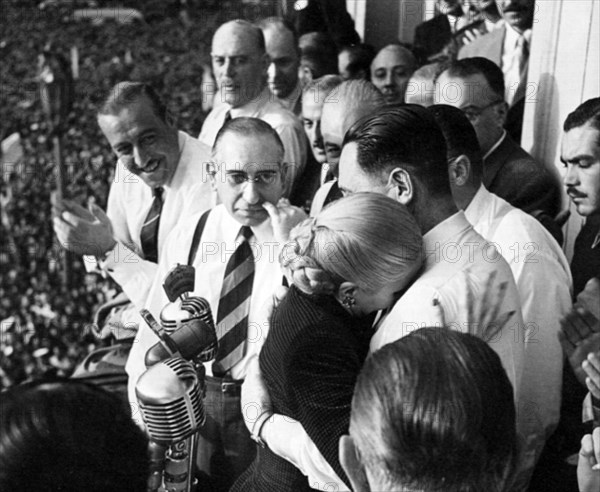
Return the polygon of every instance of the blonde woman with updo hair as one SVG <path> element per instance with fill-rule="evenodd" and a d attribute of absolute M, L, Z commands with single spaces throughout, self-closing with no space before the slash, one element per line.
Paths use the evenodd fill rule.
<path fill-rule="evenodd" d="M 391 306 L 409 285 L 420 269 L 423 253 L 420 229 L 412 216 L 404 206 L 382 194 L 360 193 L 342 198 L 327 207 L 316 217 L 306 220 L 291 231 L 290 240 L 282 250 L 280 262 L 291 282 L 290 290 L 273 313 L 269 334 L 259 356 L 260 369 L 272 401 L 273 412 L 293 418 L 301 424 L 324 458 L 343 481 L 349 483 L 339 461 L 337 444 L 340 437 L 348 432 L 352 396 L 355 383 L 368 352 L 372 330 L 373 313 Z M 236 482 L 232 491 L 295 491 L 311 490 L 307 478 L 294 466 L 265 447 L 259 447 L 257 457 L 249 469 Z"/>

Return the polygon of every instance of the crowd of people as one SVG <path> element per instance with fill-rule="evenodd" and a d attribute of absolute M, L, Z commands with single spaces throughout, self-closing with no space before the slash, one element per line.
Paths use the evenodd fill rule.
<path fill-rule="evenodd" d="M 26 380 L 68 375 L 86 355 L 118 338 L 134 339 L 127 357 L 128 402 L 135 414 L 144 401 L 136 384 L 161 353 L 193 358 L 205 383 L 203 402 L 207 417 L 197 436 L 197 479 L 202 490 L 307 490 L 332 485 L 339 490 L 414 489 L 549 491 L 576 487 L 575 468 L 566 460 L 586 433 L 579 460 L 579 487 L 587 492 L 600 486 L 598 432 L 589 425 L 600 420 L 600 275 L 598 216 L 600 212 L 600 98 L 585 101 L 565 120 L 561 158 L 566 168 L 563 183 L 519 145 L 535 0 L 436 1 L 436 16 L 417 27 L 412 45 L 392 42 L 377 52 L 359 40 L 339 0 L 279 5 L 281 17 L 241 20 L 235 10 L 185 9 L 150 23 L 76 22 L 62 11 L 23 18 L 23 11 L 11 9 L 1 47 L 8 55 L 6 103 L 13 118 L 4 122 L 3 133 L 19 132 L 23 155 L 19 162 L 3 162 L 1 266 L 2 387 Z M 78 60 L 72 107 L 60 126 L 49 120 L 37 92 L 25 92 L 39 77 L 41 64 L 31 63 L 41 50 Z M 571 265 L 562 250 L 561 184 L 586 224 L 577 240 Z M 200 296 L 213 308 L 214 322 L 193 325 L 203 333 L 167 337 L 161 326 L 180 325 L 201 305 Z M 52 150 L 54 132 L 61 133 L 67 188 L 60 197 Z M 193 353 L 202 339 L 219 341 L 209 360 Z M 91 322 L 99 307 L 110 308 L 108 332 Z M 62 264 L 65 258 L 73 265 L 68 277 Z M 150 442 L 160 442 L 148 426 Z"/>

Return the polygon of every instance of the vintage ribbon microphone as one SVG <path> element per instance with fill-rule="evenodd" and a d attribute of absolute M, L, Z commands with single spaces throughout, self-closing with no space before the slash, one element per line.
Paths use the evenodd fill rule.
<path fill-rule="evenodd" d="M 205 372 L 203 363 L 214 358 L 218 348 L 216 331 L 209 303 L 203 298 L 188 295 L 195 289 L 195 270 L 193 266 L 177 265 L 166 277 L 163 286 L 170 301 L 160 313 L 160 325 L 146 309 L 141 312 L 146 322 L 161 340 L 146 352 L 145 362 L 148 369 L 138 380 L 136 391 L 141 413 L 150 437 L 151 473 L 148 484 L 148 492 L 163 490 L 170 492 L 191 491 L 195 488 L 194 470 L 198 428 L 204 424 L 205 414 L 202 402 Z"/>

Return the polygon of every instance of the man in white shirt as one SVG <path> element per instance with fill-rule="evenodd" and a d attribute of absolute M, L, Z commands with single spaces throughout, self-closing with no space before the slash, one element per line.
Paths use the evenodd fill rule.
<path fill-rule="evenodd" d="M 168 115 L 166 107 L 151 87 L 139 82 L 121 82 L 111 89 L 98 113 L 98 124 L 118 158 L 113 182 L 109 194 L 106 215 L 99 207 L 93 206 L 91 213 L 69 201 L 57 205 L 54 227 L 60 243 L 78 254 L 93 255 L 102 260 L 99 265 L 119 284 L 137 309 L 144 307 L 150 283 L 156 272 L 158 259 L 168 235 L 180 220 L 213 207 L 217 199 L 202 168 L 210 158 L 210 148 L 175 128 Z M 136 316 L 134 312 L 124 313 L 122 320 L 125 324 Z M 144 225 L 152 220 L 149 228 Z"/>
<path fill-rule="evenodd" d="M 300 121 L 292 112 L 284 108 L 271 93 L 267 84 L 267 72 L 270 62 L 269 57 L 265 50 L 265 40 L 261 30 L 246 21 L 234 20 L 221 25 L 214 34 L 212 42 L 212 66 L 219 93 L 214 107 L 205 120 L 199 137 L 200 141 L 212 147 L 219 130 L 228 119 L 242 116 L 259 118 L 267 122 L 277 131 L 284 145 L 284 161 L 287 168 L 284 196 L 290 196 L 296 180 L 303 172 L 307 154 L 307 144 Z"/>
<path fill-rule="evenodd" d="M 482 57 L 489 59 L 501 68 L 504 75 L 505 85 L 505 99 L 511 107 L 524 98 L 527 81 L 527 74 L 531 37 L 531 31 L 534 15 L 535 0 L 496 0 L 497 6 L 504 20 L 504 25 L 464 46 L 459 53 L 459 58 Z"/>
<path fill-rule="evenodd" d="M 478 233 L 493 243 L 511 267 L 519 293 L 525 326 L 521 343 L 525 344 L 526 356 L 521 389 L 522 393 L 518 399 L 529 403 L 520 411 L 527 411 L 531 417 L 527 420 L 526 467 L 531 472 L 540 455 L 544 445 L 558 424 L 560 411 L 562 372 L 562 354 L 558 336 L 561 318 L 572 308 L 571 295 L 572 279 L 567 259 L 558 244 L 537 220 L 488 191 L 482 183 L 482 167 L 481 155 L 474 130 L 461 111 L 447 105 L 436 105 L 429 108 L 445 136 L 448 149 L 450 181 L 455 202 Z"/>
<path fill-rule="evenodd" d="M 254 445 L 243 424 L 239 398 L 240 388 L 250 363 L 258 353 L 266 335 L 266 319 L 261 319 L 261 308 L 283 281 L 279 263 L 279 243 L 286 239 L 284 233 L 306 216 L 298 209 L 283 203 L 276 207 L 284 188 L 283 146 L 276 132 L 263 120 L 241 117 L 227 122 L 217 136 L 210 171 L 211 182 L 222 202 L 208 213 L 193 265 L 196 270 L 195 287 L 191 295 L 204 297 L 211 306 L 217 327 L 220 349 L 227 345 L 223 338 L 231 331 L 227 321 L 233 319 L 233 312 L 219 320 L 227 295 L 234 290 L 228 277 L 224 280 L 225 272 L 229 270 L 230 261 L 244 242 L 240 235 L 243 230 L 253 257 L 246 265 L 253 264 L 252 274 L 243 278 L 251 282 L 249 296 L 237 308 L 244 308 L 245 326 L 242 345 L 236 353 L 217 355 L 218 365 L 206 362 L 207 386 L 204 402 L 208 420 L 201 430 L 198 457 L 198 468 L 210 476 L 217 490 L 226 490 L 254 458 Z M 168 300 L 162 284 L 167 273 L 179 263 L 186 264 L 197 225 L 202 214 L 197 214 L 174 229 L 167 241 L 145 306 L 157 320 Z M 126 367 L 129 377 L 130 402 L 135 402 L 135 384 L 146 368 L 144 362 L 146 352 L 159 340 L 149 327 L 141 323 L 136 342 L 132 348 Z M 228 292 L 222 292 L 226 285 L 230 285 Z"/>
<path fill-rule="evenodd" d="M 302 89 L 299 79 L 300 52 L 297 35 L 292 25 L 282 19 L 274 17 L 265 19 L 258 23 L 264 35 L 267 53 L 270 59 L 270 64 L 268 70 L 268 84 L 271 91 L 286 109 L 291 111 L 299 117 L 302 107 L 301 97 Z"/>
<path fill-rule="evenodd" d="M 449 181 L 444 137 L 428 109 L 415 105 L 380 110 L 376 115 L 360 121 L 347 131 L 340 159 L 340 188 L 344 193 L 363 192 L 383 193 L 406 205 L 412 212 L 423 231 L 426 258 L 422 274 L 401 297 L 389 313 L 380 323 L 371 341 L 371 352 L 420 328 L 427 326 L 442 326 L 476 335 L 485 340 L 499 357 L 518 398 L 520 391 L 526 352 L 522 338 L 523 323 L 518 292 L 509 266 L 492 244 L 475 232 L 462 211 L 458 211 L 452 197 Z M 301 469 L 309 478 L 309 483 L 334 483 L 343 486 L 298 424 L 276 415 L 262 427 L 261 435 L 269 447 Z M 494 313 L 485 325 L 472 322 L 470 296 L 480 298 L 487 294 L 494 296 Z M 528 415 L 521 413 L 520 428 L 524 428 Z"/>

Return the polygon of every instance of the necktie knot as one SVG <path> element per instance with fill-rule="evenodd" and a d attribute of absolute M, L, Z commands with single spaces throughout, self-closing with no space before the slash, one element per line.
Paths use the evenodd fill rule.
<path fill-rule="evenodd" d="M 154 188 L 153 189 L 153 197 L 160 199 L 162 199 L 162 196 L 164 191 L 163 187 L 159 186 Z"/>

